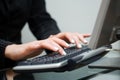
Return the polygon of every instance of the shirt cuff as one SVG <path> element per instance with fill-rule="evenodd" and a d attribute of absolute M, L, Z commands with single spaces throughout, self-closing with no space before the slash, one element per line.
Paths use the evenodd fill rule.
<path fill-rule="evenodd" d="M 2 71 L 12 67 L 16 64 L 16 62 L 5 57 L 5 50 L 6 46 L 13 44 L 13 43 L 8 41 L 2 40 L 0 38 L 0 71 Z"/>

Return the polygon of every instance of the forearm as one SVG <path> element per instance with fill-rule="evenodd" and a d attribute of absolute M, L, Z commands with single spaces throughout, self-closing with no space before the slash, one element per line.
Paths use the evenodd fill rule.
<path fill-rule="evenodd" d="M 32 19 L 32 22 L 31 21 L 29 22 L 29 26 L 31 31 L 32 31 L 33 34 L 35 35 L 36 38 L 40 40 L 40 39 L 45 39 L 48 38 L 50 35 L 54 35 L 60 32 L 60 29 L 58 28 L 58 25 L 57 25 L 56 21 L 49 16 L 46 15 L 47 16 L 47 19 L 46 20 L 43 19 L 43 20 L 38 16 L 37 21 L 36 21 L 36 18 Z M 39 22 L 35 24 L 33 22 L 36 21 L 36 22 Z M 42 21 L 41 21 L 42 20 Z M 40 21 L 41 21 L 41 22 Z"/>
<path fill-rule="evenodd" d="M 46 8 L 45 0 L 33 0 L 32 8 L 31 9 L 31 13 L 30 17 L 28 21 L 30 29 L 35 36 L 36 38 L 40 40 L 41 39 L 45 39 L 49 37 L 51 35 L 53 35 L 59 33 L 60 31 L 58 27 L 56 22 L 47 11 Z"/>

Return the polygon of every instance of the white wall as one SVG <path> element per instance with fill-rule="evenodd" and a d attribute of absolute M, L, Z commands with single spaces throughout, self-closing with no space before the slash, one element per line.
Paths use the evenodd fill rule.
<path fill-rule="evenodd" d="M 47 4 L 48 11 L 52 14 L 53 18 L 55 18 L 62 31 L 70 31 L 84 33 L 92 32 L 90 31 L 91 29 L 91 27 L 93 27 L 95 19 L 96 19 L 97 12 L 99 7 L 100 0 L 91 0 L 93 1 L 89 0 L 91 1 L 87 0 L 46 0 Z"/>
<path fill-rule="evenodd" d="M 91 33 L 95 22 L 96 18 L 99 8 L 101 1 L 102 0 L 46 0 L 47 5 L 47 9 L 48 11 L 56 21 L 57 21 L 58 25 L 63 32 L 65 31 L 70 32 L 88 33 Z M 22 42 L 27 42 L 31 41 L 35 39 L 28 30 L 27 24 L 26 26 L 23 30 L 23 35 L 24 33 L 22 40 L 24 41 Z"/>

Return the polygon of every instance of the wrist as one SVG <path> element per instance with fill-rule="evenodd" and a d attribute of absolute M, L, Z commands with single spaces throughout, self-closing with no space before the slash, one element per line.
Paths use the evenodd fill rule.
<path fill-rule="evenodd" d="M 13 54 L 15 53 L 13 52 L 17 46 L 15 45 L 17 44 L 12 44 L 7 46 L 6 45 L 5 52 L 5 57 L 12 60 L 16 60 L 15 56 Z"/>

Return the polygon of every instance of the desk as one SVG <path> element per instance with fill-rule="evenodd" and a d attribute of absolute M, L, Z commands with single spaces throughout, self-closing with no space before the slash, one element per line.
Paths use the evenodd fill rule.
<path fill-rule="evenodd" d="M 36 79 L 37 80 L 120 80 L 120 70 L 114 70 L 100 69 L 91 69 L 87 67 L 89 66 L 85 66 L 85 67 L 80 68 L 73 71 L 61 73 L 50 72 L 46 73 L 36 73 L 34 74 Z M 112 51 L 110 52 L 106 55 L 103 57 L 120 57 L 120 56 L 119 52 L 114 52 Z"/>

